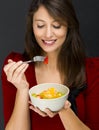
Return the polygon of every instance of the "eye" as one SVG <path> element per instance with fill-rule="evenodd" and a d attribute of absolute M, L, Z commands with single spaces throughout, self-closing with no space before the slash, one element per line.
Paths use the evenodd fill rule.
<path fill-rule="evenodd" d="M 61 27 L 61 25 L 54 25 L 52 26 L 56 29 L 60 29 Z"/>
<path fill-rule="evenodd" d="M 59 22 L 55 21 L 53 24 L 53 26 L 56 30 L 57 29 L 61 28 L 61 24 Z"/>
<path fill-rule="evenodd" d="M 38 28 L 43 28 L 45 26 L 43 25 L 37 25 Z"/>

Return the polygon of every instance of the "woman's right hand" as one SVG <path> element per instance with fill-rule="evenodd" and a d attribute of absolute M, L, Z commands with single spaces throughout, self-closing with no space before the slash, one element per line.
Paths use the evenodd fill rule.
<path fill-rule="evenodd" d="M 21 89 L 28 88 L 29 86 L 29 85 L 26 79 L 25 72 L 29 65 L 25 63 L 24 62 L 24 65 L 22 61 L 14 62 L 13 60 L 9 59 L 8 62 L 9 63 L 4 66 L 4 71 L 7 77 L 7 80 L 13 84 L 16 88 L 20 90 Z"/>

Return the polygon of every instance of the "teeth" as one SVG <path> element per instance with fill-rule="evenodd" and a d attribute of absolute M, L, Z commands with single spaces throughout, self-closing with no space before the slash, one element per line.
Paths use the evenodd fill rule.
<path fill-rule="evenodd" d="M 52 44 L 56 41 L 54 40 L 50 40 L 52 41 L 43 41 L 47 44 Z"/>

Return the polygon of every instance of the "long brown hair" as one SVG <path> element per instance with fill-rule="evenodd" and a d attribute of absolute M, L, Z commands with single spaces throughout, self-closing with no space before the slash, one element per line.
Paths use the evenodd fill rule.
<path fill-rule="evenodd" d="M 68 27 L 68 31 L 67 36 L 59 54 L 58 59 L 57 65 L 60 72 L 61 76 L 63 76 L 63 83 L 70 87 L 80 87 L 84 84 L 85 80 L 85 53 L 83 45 L 83 41 L 80 34 L 79 27 L 79 22 L 76 16 L 76 14 L 73 6 L 71 0 L 32 0 L 32 1 L 27 17 L 27 27 L 25 40 L 26 44 L 25 49 L 25 53 L 30 59 L 34 56 L 38 55 L 42 55 L 43 50 L 40 47 L 35 39 L 32 27 L 33 23 L 33 17 L 34 13 L 38 10 L 38 8 L 42 5 L 46 8 L 51 16 L 58 20 L 63 21 L 63 24 L 66 23 Z"/>

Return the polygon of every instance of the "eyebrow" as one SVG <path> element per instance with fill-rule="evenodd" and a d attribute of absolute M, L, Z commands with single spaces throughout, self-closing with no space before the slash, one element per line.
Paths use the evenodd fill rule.
<path fill-rule="evenodd" d="M 47 22 L 41 19 L 35 19 L 36 23 L 38 21 L 43 22 Z M 55 22 L 60 22 L 56 20 L 51 21 L 54 23 Z"/>
<path fill-rule="evenodd" d="M 46 21 L 39 19 L 34 20 L 37 21 L 45 22 Z"/>

